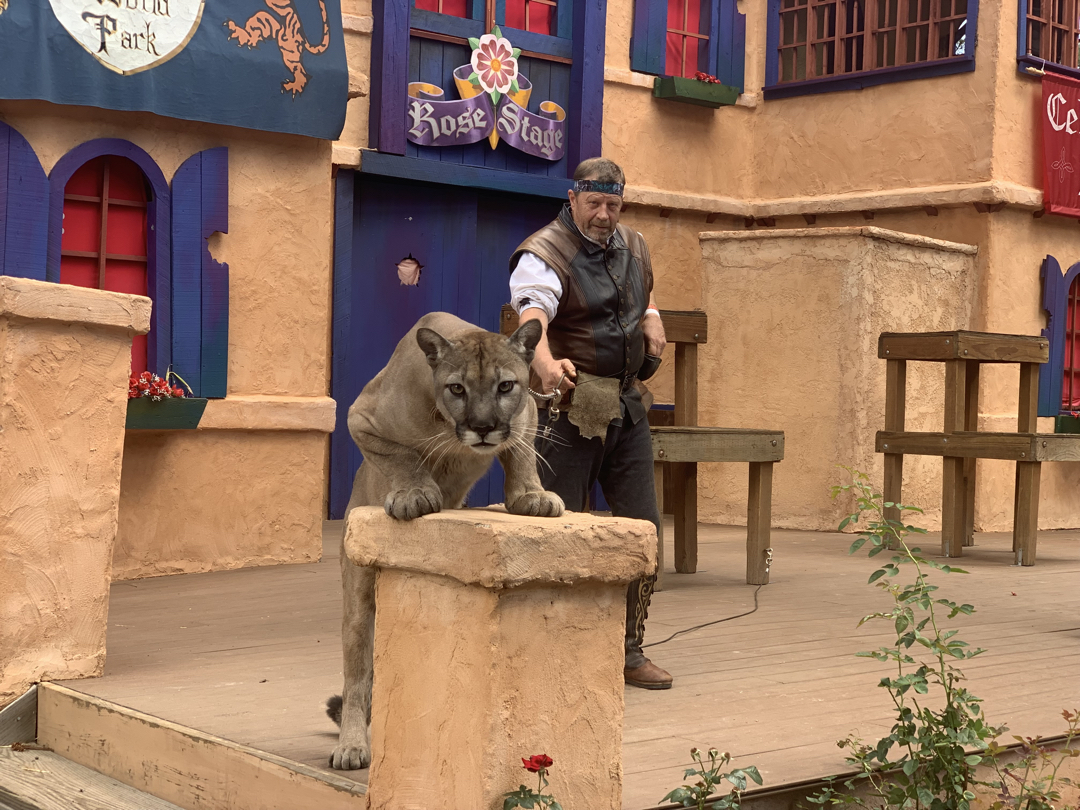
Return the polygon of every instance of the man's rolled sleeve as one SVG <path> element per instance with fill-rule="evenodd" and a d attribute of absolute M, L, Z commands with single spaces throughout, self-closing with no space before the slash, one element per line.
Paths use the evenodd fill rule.
<path fill-rule="evenodd" d="M 532 307 L 538 308 L 545 312 L 549 322 L 554 319 L 563 290 L 561 283 L 555 271 L 535 254 L 526 252 L 521 255 L 510 279 L 511 304 L 519 315 L 526 309 Z"/>

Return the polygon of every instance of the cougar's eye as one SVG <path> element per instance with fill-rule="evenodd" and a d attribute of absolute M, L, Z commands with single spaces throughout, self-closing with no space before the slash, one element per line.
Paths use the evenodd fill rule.
<path fill-rule="evenodd" d="M 452 394 L 459 397 L 464 395 L 465 389 L 463 385 L 459 384 L 452 384 L 448 386 L 448 388 Z"/>
<path fill-rule="evenodd" d="M 505 394 L 511 392 L 515 386 L 515 382 L 511 380 L 507 380 L 500 383 L 498 387 L 498 391 Z"/>

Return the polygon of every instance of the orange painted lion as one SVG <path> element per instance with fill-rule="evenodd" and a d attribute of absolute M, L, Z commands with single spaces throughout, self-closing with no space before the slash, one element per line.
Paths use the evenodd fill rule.
<path fill-rule="evenodd" d="M 276 38 L 284 64 L 293 76 L 292 80 L 283 83 L 282 92 L 289 91 L 295 96 L 303 91 L 308 79 L 301 60 L 304 51 L 313 54 L 323 53 L 329 45 L 329 29 L 326 5 L 323 0 L 319 0 L 323 26 L 322 42 L 314 47 L 304 39 L 301 23 L 294 6 L 293 0 L 263 0 L 273 14 L 266 11 L 259 11 L 249 18 L 242 28 L 231 20 L 226 20 L 225 25 L 229 30 L 229 38 L 237 41 L 238 46 L 256 47 L 265 39 Z"/>

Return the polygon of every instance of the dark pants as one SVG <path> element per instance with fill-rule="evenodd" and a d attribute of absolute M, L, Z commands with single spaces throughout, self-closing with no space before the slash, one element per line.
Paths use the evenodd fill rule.
<path fill-rule="evenodd" d="M 626 416 L 623 426 L 609 425 L 606 440 L 583 438 L 564 412 L 558 420 L 550 423 L 553 439 L 537 438 L 537 448 L 544 460 L 539 464 L 543 487 L 560 495 L 569 511 L 587 512 L 589 491 L 597 480 L 614 516 L 650 520 L 659 530 L 660 519 L 655 498 L 652 443 L 647 419 L 642 419 L 634 426 Z M 625 666 L 633 669 L 646 661 L 641 649 L 644 635 L 644 625 L 656 577 L 652 576 L 635 581 L 628 587 L 625 641 Z M 549 423 L 547 410 L 541 409 L 539 416 L 539 426 L 542 432 Z"/>

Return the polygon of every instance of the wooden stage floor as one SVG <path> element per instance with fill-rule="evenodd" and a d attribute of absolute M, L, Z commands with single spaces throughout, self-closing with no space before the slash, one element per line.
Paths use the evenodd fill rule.
<path fill-rule="evenodd" d="M 624 742 L 624 807 L 633 810 L 655 806 L 680 781 L 692 746 L 730 750 L 737 764 L 759 766 L 768 787 L 829 775 L 846 769 L 836 741 L 852 733 L 874 740 L 888 729 L 891 703 L 876 685 L 884 666 L 853 654 L 889 642 L 889 635 L 870 625 L 856 628 L 861 615 L 890 607 L 887 596 L 866 582 L 877 561 L 847 554 L 850 535 L 775 530 L 772 582 L 758 592 L 759 607 L 754 614 L 692 632 L 646 652 L 675 676 L 674 688 L 663 693 L 627 688 Z M 318 563 L 119 582 L 112 588 L 105 676 L 66 683 L 72 688 L 309 765 L 324 767 L 337 733 L 321 707 L 326 697 L 340 691 L 340 593 L 337 551 L 340 522 L 326 524 L 324 561 Z M 1080 532 L 1040 532 L 1038 565 L 1026 569 L 1010 565 L 1009 536 L 981 533 L 962 561 L 970 575 L 940 575 L 943 595 L 976 605 L 977 613 L 951 621 L 964 639 L 989 650 L 966 666 L 969 690 L 983 698 L 990 721 L 1009 724 L 1013 733 L 1050 736 L 1064 730 L 1060 710 L 1080 707 Z M 702 525 L 697 575 L 668 575 L 665 590 L 654 598 L 645 642 L 656 642 L 681 629 L 753 609 L 755 587 L 745 585 L 745 529 Z M 931 534 L 922 546 L 936 549 L 939 539 Z"/>

